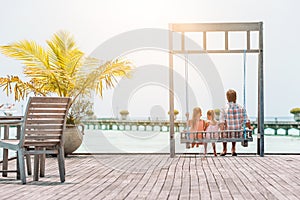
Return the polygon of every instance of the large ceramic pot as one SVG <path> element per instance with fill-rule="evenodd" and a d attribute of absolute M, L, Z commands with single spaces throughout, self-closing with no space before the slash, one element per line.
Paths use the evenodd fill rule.
<path fill-rule="evenodd" d="M 128 114 L 121 114 L 121 119 L 123 120 L 127 120 L 127 118 Z"/>
<path fill-rule="evenodd" d="M 64 140 L 64 149 L 65 155 L 70 154 L 77 150 L 80 146 L 82 144 L 84 132 L 84 125 L 82 124 L 78 125 L 66 125 L 66 128 L 63 134 Z"/>
<path fill-rule="evenodd" d="M 295 113 L 294 115 L 294 119 L 296 122 L 300 122 L 300 113 Z"/>

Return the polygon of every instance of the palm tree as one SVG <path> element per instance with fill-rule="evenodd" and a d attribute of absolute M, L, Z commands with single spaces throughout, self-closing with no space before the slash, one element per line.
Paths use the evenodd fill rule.
<path fill-rule="evenodd" d="M 45 48 L 33 41 L 24 40 L 4 46 L 0 46 L 0 51 L 7 56 L 21 61 L 25 65 L 24 72 L 25 76 L 30 79 L 27 81 L 22 80 L 17 76 L 12 75 L 5 77 L 0 77 L 0 86 L 6 91 L 7 95 L 14 93 L 14 98 L 18 101 L 30 94 L 45 96 L 55 94 L 61 97 L 72 97 L 72 104 L 81 96 L 89 94 L 94 90 L 102 97 L 103 88 L 113 88 L 117 82 L 117 77 L 128 77 L 132 68 L 132 62 L 122 59 L 110 61 L 100 64 L 99 60 L 89 57 L 85 57 L 83 52 L 79 50 L 72 35 L 67 32 L 61 31 L 53 35 L 52 39 L 47 41 L 47 47 Z"/>

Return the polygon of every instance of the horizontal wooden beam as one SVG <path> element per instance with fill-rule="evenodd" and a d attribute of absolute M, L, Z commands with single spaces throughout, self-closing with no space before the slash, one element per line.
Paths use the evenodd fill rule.
<path fill-rule="evenodd" d="M 1 174 L 2 172 L 11 173 L 16 173 L 18 171 L 16 170 L 0 170 Z"/>
<path fill-rule="evenodd" d="M 260 29 L 260 23 L 262 22 L 249 22 L 247 23 L 174 23 L 169 24 L 170 31 L 179 32 L 209 32 L 228 31 L 259 31 Z"/>
<path fill-rule="evenodd" d="M 24 154 L 27 155 L 34 155 L 49 154 L 58 154 L 58 150 L 44 150 L 46 151 L 42 150 L 28 150 L 30 151 L 25 151 Z"/>
<path fill-rule="evenodd" d="M 196 54 L 213 53 L 244 53 L 244 50 L 242 49 L 238 49 L 236 50 L 184 50 L 186 51 L 178 50 L 173 50 L 172 52 L 175 54 L 186 54 L 184 53 L 192 54 Z M 247 52 L 245 53 L 259 53 L 259 49 L 249 49 L 245 51 Z"/>

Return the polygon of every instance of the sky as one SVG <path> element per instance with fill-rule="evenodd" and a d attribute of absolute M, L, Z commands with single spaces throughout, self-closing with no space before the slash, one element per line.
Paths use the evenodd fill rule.
<path fill-rule="evenodd" d="M 104 43 L 114 37 L 132 31 L 147 28 L 167 30 L 169 23 L 237 22 L 255 22 L 262 21 L 264 25 L 265 107 L 265 116 L 269 117 L 284 116 L 291 116 L 289 110 L 294 107 L 300 107 L 300 92 L 298 88 L 300 71 L 298 58 L 300 42 L 299 38 L 300 32 L 299 22 L 300 14 L 298 10 L 300 3 L 296 0 L 226 0 L 153 0 L 149 1 L 129 0 L 125 1 L 117 0 L 104 1 L 88 0 L 47 0 L 7 1 L 1 0 L 0 24 L 1 28 L 0 37 L 0 46 L 8 43 L 25 39 L 34 40 L 41 44 L 45 45 L 45 40 L 49 39 L 52 34 L 60 30 L 66 30 L 74 35 L 79 47 L 88 55 Z M 164 86 L 148 84 L 133 91 L 129 99 L 124 99 L 128 104 L 128 109 L 131 116 L 146 117 L 159 105 L 166 113 L 168 109 L 168 90 Z M 238 102 L 242 104 L 242 69 L 243 59 L 242 55 L 208 55 L 218 71 L 223 83 L 224 91 L 232 87 L 238 91 Z M 247 109 L 250 116 L 255 117 L 257 112 L 257 55 L 248 55 L 247 60 Z M 137 68 L 147 65 L 159 65 L 168 66 L 168 56 L 166 52 L 161 52 L 153 49 L 130 52 L 124 52 L 125 56 L 136 64 Z M 193 69 L 190 69 L 190 80 L 191 90 L 196 91 L 197 104 L 205 110 L 212 108 L 212 97 L 209 85 L 205 85 L 205 80 L 200 77 L 194 76 Z M 95 112 L 98 117 L 110 117 L 114 115 L 113 110 L 124 109 L 117 104 L 113 104 L 114 91 L 105 91 L 103 99 L 95 97 Z M 13 74 L 22 76 L 22 65 L 18 62 L 4 56 L 0 54 L 0 77 Z M 13 99 L 0 92 L 0 103 L 12 103 Z M 182 58 L 179 58 L 175 70 L 180 74 L 184 74 Z M 177 98 L 175 105 L 183 114 L 185 108 Z M 220 39 L 217 35 L 211 42 L 212 46 Z M 16 103 L 19 111 L 24 102 Z M 236 39 L 241 36 L 231 36 Z M 201 94 L 197 93 L 201 88 Z"/>

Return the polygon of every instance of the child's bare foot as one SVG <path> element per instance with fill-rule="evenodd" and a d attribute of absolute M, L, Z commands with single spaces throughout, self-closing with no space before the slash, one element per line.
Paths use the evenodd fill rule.
<path fill-rule="evenodd" d="M 186 143 L 186 149 L 190 149 L 190 143 Z"/>

